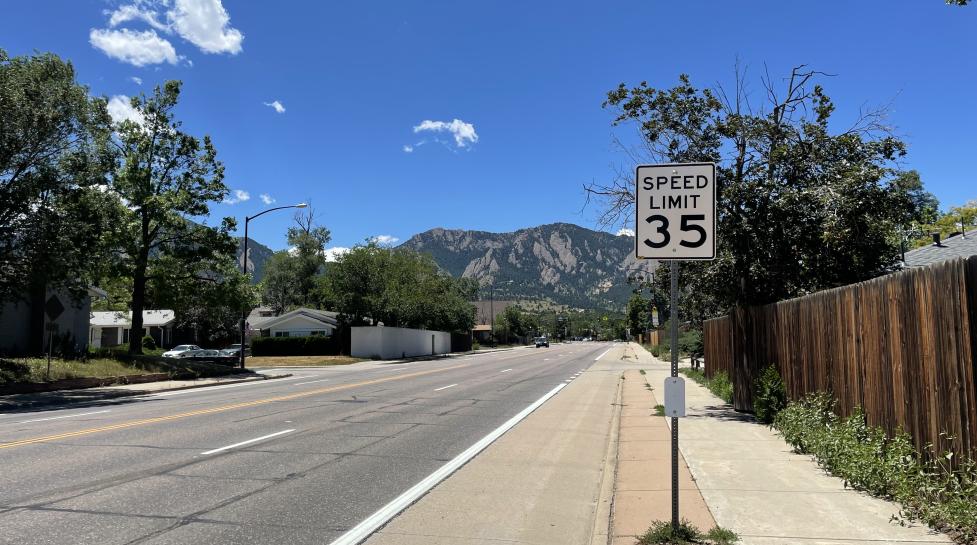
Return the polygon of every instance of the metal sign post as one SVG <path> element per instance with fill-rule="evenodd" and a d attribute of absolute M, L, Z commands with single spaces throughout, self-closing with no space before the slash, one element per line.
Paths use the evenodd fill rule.
<path fill-rule="evenodd" d="M 679 503 L 679 418 L 685 416 L 685 399 L 684 380 L 678 377 L 678 285 L 680 260 L 710 260 L 715 258 L 716 240 L 716 200 L 715 167 L 714 163 L 687 163 L 677 164 L 641 165 L 636 169 L 636 258 L 668 260 L 670 268 L 670 378 L 665 381 L 665 414 L 671 417 L 671 450 L 672 524 L 673 532 L 677 532 L 680 524 Z"/>

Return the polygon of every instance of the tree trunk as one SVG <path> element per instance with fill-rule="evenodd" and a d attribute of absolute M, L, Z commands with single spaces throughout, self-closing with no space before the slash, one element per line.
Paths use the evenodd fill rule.
<path fill-rule="evenodd" d="M 132 314 L 130 330 L 128 354 L 133 355 L 142 355 L 142 348 L 143 311 L 145 304 L 145 296 L 147 280 L 146 276 L 148 265 L 149 250 L 152 244 L 149 226 L 149 218 L 143 211 L 142 216 L 142 225 L 139 252 L 136 257 L 133 275 L 133 289 L 131 301 L 131 310 Z"/>
<path fill-rule="evenodd" d="M 129 355 L 135 355 L 142 354 L 142 340 L 143 318 L 142 314 L 145 304 L 146 272 L 146 266 L 137 264 L 136 270 L 133 277 L 133 290 L 131 304 L 132 317 L 131 320 L 129 340 Z"/>

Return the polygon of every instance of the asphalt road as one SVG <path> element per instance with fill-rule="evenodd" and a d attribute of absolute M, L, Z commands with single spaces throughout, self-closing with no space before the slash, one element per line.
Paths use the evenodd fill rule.
<path fill-rule="evenodd" d="M 401 364 L 363 363 L 349 366 L 295 370 L 290 378 L 155 394 L 72 407 L 0 414 L 0 544 L 141 544 L 258 543 L 327 545 L 557 386 L 593 364 L 612 345 L 601 343 L 580 343 L 541 349 L 524 349 Z"/>

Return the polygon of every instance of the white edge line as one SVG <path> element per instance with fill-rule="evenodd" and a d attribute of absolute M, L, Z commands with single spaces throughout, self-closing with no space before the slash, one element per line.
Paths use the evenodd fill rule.
<path fill-rule="evenodd" d="M 335 540 L 329 545 L 356 545 L 368 537 L 398 514 L 425 494 L 440 482 L 457 470 L 564 388 L 566 384 L 560 384 L 552 390 L 506 422 L 494 430 L 443 466 L 387 504 Z"/>
<path fill-rule="evenodd" d="M 15 422 L 18 424 L 46 421 L 67 418 L 77 417 L 110 412 L 110 410 L 103 410 L 99 411 L 84 413 L 67 415 L 54 417 L 35 419 L 25 421 Z"/>
<path fill-rule="evenodd" d="M 512 371 L 511 367 L 510 369 L 506 369 L 499 372 L 501 373 L 504 373 Z"/>
<path fill-rule="evenodd" d="M 454 384 L 453 384 L 437 388 L 433 391 L 439 391 L 447 389 L 459 385 L 456 383 Z"/>
<path fill-rule="evenodd" d="M 613 347 L 608 349 L 595 358 L 594 362 L 595 361 L 598 361 L 605 355 L 613 349 Z"/>
<path fill-rule="evenodd" d="M 200 453 L 203 455 L 207 455 L 223 451 L 257 442 L 266 439 L 281 435 L 295 431 L 295 429 L 288 429 L 263 436 L 234 444 Z"/>

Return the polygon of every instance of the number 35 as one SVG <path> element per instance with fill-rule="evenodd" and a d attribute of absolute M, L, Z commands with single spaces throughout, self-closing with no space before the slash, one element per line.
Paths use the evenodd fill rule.
<path fill-rule="evenodd" d="M 690 214 L 681 216 L 680 230 L 684 232 L 693 232 L 699 234 L 696 240 L 682 240 L 678 243 L 683 247 L 696 248 L 701 246 L 706 242 L 707 234 L 703 227 L 692 223 L 706 220 L 704 214 Z M 654 241 L 647 237 L 643 242 L 646 246 L 657 249 L 665 247 L 670 243 L 671 237 L 669 230 L 669 222 L 667 217 L 658 214 L 647 217 L 645 221 L 650 224 L 658 224 L 655 231 L 661 236 L 659 241 Z"/>

